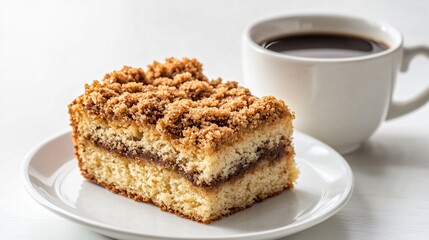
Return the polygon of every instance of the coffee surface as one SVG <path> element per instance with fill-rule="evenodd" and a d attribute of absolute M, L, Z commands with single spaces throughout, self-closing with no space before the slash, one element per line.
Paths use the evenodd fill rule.
<path fill-rule="evenodd" d="M 389 47 L 384 43 L 362 37 L 349 35 L 331 34 L 304 34 L 302 35 L 293 35 L 272 39 L 261 43 L 262 47 L 280 53 L 293 56 L 316 58 L 346 58 L 364 56 L 380 52 L 385 50 Z"/>

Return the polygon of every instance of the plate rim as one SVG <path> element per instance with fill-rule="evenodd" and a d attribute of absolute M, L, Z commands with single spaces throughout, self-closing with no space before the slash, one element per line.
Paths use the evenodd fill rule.
<path fill-rule="evenodd" d="M 307 220 L 298 223 L 290 229 L 291 225 L 287 225 L 273 229 L 261 231 L 253 233 L 240 233 L 225 237 L 185 237 L 176 237 L 161 235 L 144 234 L 133 231 L 128 231 L 122 228 L 99 222 L 92 219 L 79 216 L 62 208 L 47 200 L 36 191 L 29 177 L 29 167 L 36 153 L 44 146 L 66 135 L 72 134 L 70 129 L 64 129 L 46 138 L 38 144 L 26 155 L 21 167 L 21 181 L 28 194 L 39 204 L 50 211 L 59 216 L 81 225 L 85 226 L 97 232 L 111 232 L 118 233 L 130 236 L 158 239 L 201 239 L 208 240 L 231 239 L 264 239 L 270 237 L 280 237 L 290 235 L 301 231 L 316 225 L 324 221 L 339 212 L 347 203 L 352 196 L 355 185 L 355 179 L 351 167 L 341 154 L 325 143 L 313 137 L 299 131 L 294 130 L 293 136 L 299 135 L 310 140 L 327 149 L 339 159 L 341 159 L 344 166 L 350 179 L 350 184 L 347 186 L 341 199 L 338 200 L 338 204 L 329 211 L 323 213 L 320 217 Z"/>

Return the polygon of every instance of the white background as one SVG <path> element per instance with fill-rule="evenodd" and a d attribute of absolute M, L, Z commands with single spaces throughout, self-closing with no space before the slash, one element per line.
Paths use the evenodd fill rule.
<path fill-rule="evenodd" d="M 318 1 L 314 0 L 280 1 L 210 0 L 152 1 L 43 1 L 0 1 L 0 239 L 107 239 L 102 236 L 50 213 L 35 203 L 26 193 L 20 181 L 20 166 L 26 154 L 42 140 L 68 127 L 67 104 L 83 91 L 83 85 L 101 77 L 108 72 L 126 65 L 145 67 L 154 60 L 162 60 L 168 56 L 185 57 L 196 57 L 205 64 L 205 71 L 208 76 L 241 81 L 241 36 L 245 26 L 258 19 L 270 16 L 297 13 L 337 13 L 384 20 L 399 28 L 405 37 L 405 46 L 429 45 L 429 2 L 416 0 L 376 1 Z M 385 123 L 359 151 L 345 157 L 353 168 L 356 180 L 356 188 L 351 200 L 345 208 L 327 221 L 287 239 L 429 239 L 429 104 L 405 117 Z M 400 100 L 408 99 L 429 85 L 429 60 L 420 57 L 415 59 L 408 74 L 400 75 L 394 97 Z"/>

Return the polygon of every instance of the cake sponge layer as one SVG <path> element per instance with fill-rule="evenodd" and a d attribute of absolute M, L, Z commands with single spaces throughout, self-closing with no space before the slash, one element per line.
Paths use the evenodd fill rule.
<path fill-rule="evenodd" d="M 100 148 L 85 140 L 75 138 L 75 147 L 82 175 L 88 179 L 110 190 L 138 201 L 151 202 L 158 206 L 162 209 L 190 219 L 205 223 L 209 223 L 215 220 L 246 208 L 257 202 L 277 194 L 292 186 L 298 175 L 295 165 L 292 151 L 275 161 L 260 161 L 251 169 L 244 174 L 232 180 L 210 189 L 201 188 L 192 184 L 175 172 L 164 168 L 150 161 L 137 161 Z"/>
<path fill-rule="evenodd" d="M 293 131 L 291 118 L 281 119 L 271 125 L 250 131 L 242 135 L 238 141 L 224 146 L 222 150 L 209 153 L 195 152 L 162 136 L 154 127 L 148 126 L 139 126 L 133 123 L 122 123 L 115 121 L 108 122 L 90 115 L 82 108 L 74 108 L 72 119 L 72 125 L 74 129 L 74 133 L 106 149 L 130 156 L 146 156 L 152 160 L 161 163 L 166 167 L 171 169 L 175 169 L 196 185 L 207 187 L 211 187 L 219 183 L 227 180 L 238 173 L 253 165 L 262 158 L 275 158 L 284 154 L 285 147 L 291 144 L 290 139 Z"/>

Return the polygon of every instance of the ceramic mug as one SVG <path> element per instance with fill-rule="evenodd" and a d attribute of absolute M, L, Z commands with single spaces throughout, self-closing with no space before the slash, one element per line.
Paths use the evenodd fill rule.
<path fill-rule="evenodd" d="M 300 15 L 280 17 L 264 20 L 254 23 L 245 31 L 243 39 L 243 74 L 245 84 L 256 96 L 273 95 L 284 100 L 296 114 L 295 128 L 322 140 L 341 153 L 346 153 L 356 150 L 362 142 L 369 138 L 384 120 L 388 120 L 405 114 L 418 108 L 429 101 L 429 89 L 425 90 L 422 94 L 406 102 L 397 102 L 392 100 L 392 95 L 395 83 L 396 76 L 399 71 L 407 71 L 411 59 L 418 54 L 423 54 L 429 57 L 429 49 L 424 47 L 412 48 L 403 48 L 403 36 L 398 30 L 386 23 L 346 16 L 326 15 Z M 370 55 L 346 58 L 320 58 L 298 57 L 272 51 L 261 46 L 262 42 L 283 36 L 309 33 L 326 33 L 357 36 L 382 42 L 389 46 L 386 50 Z"/>

